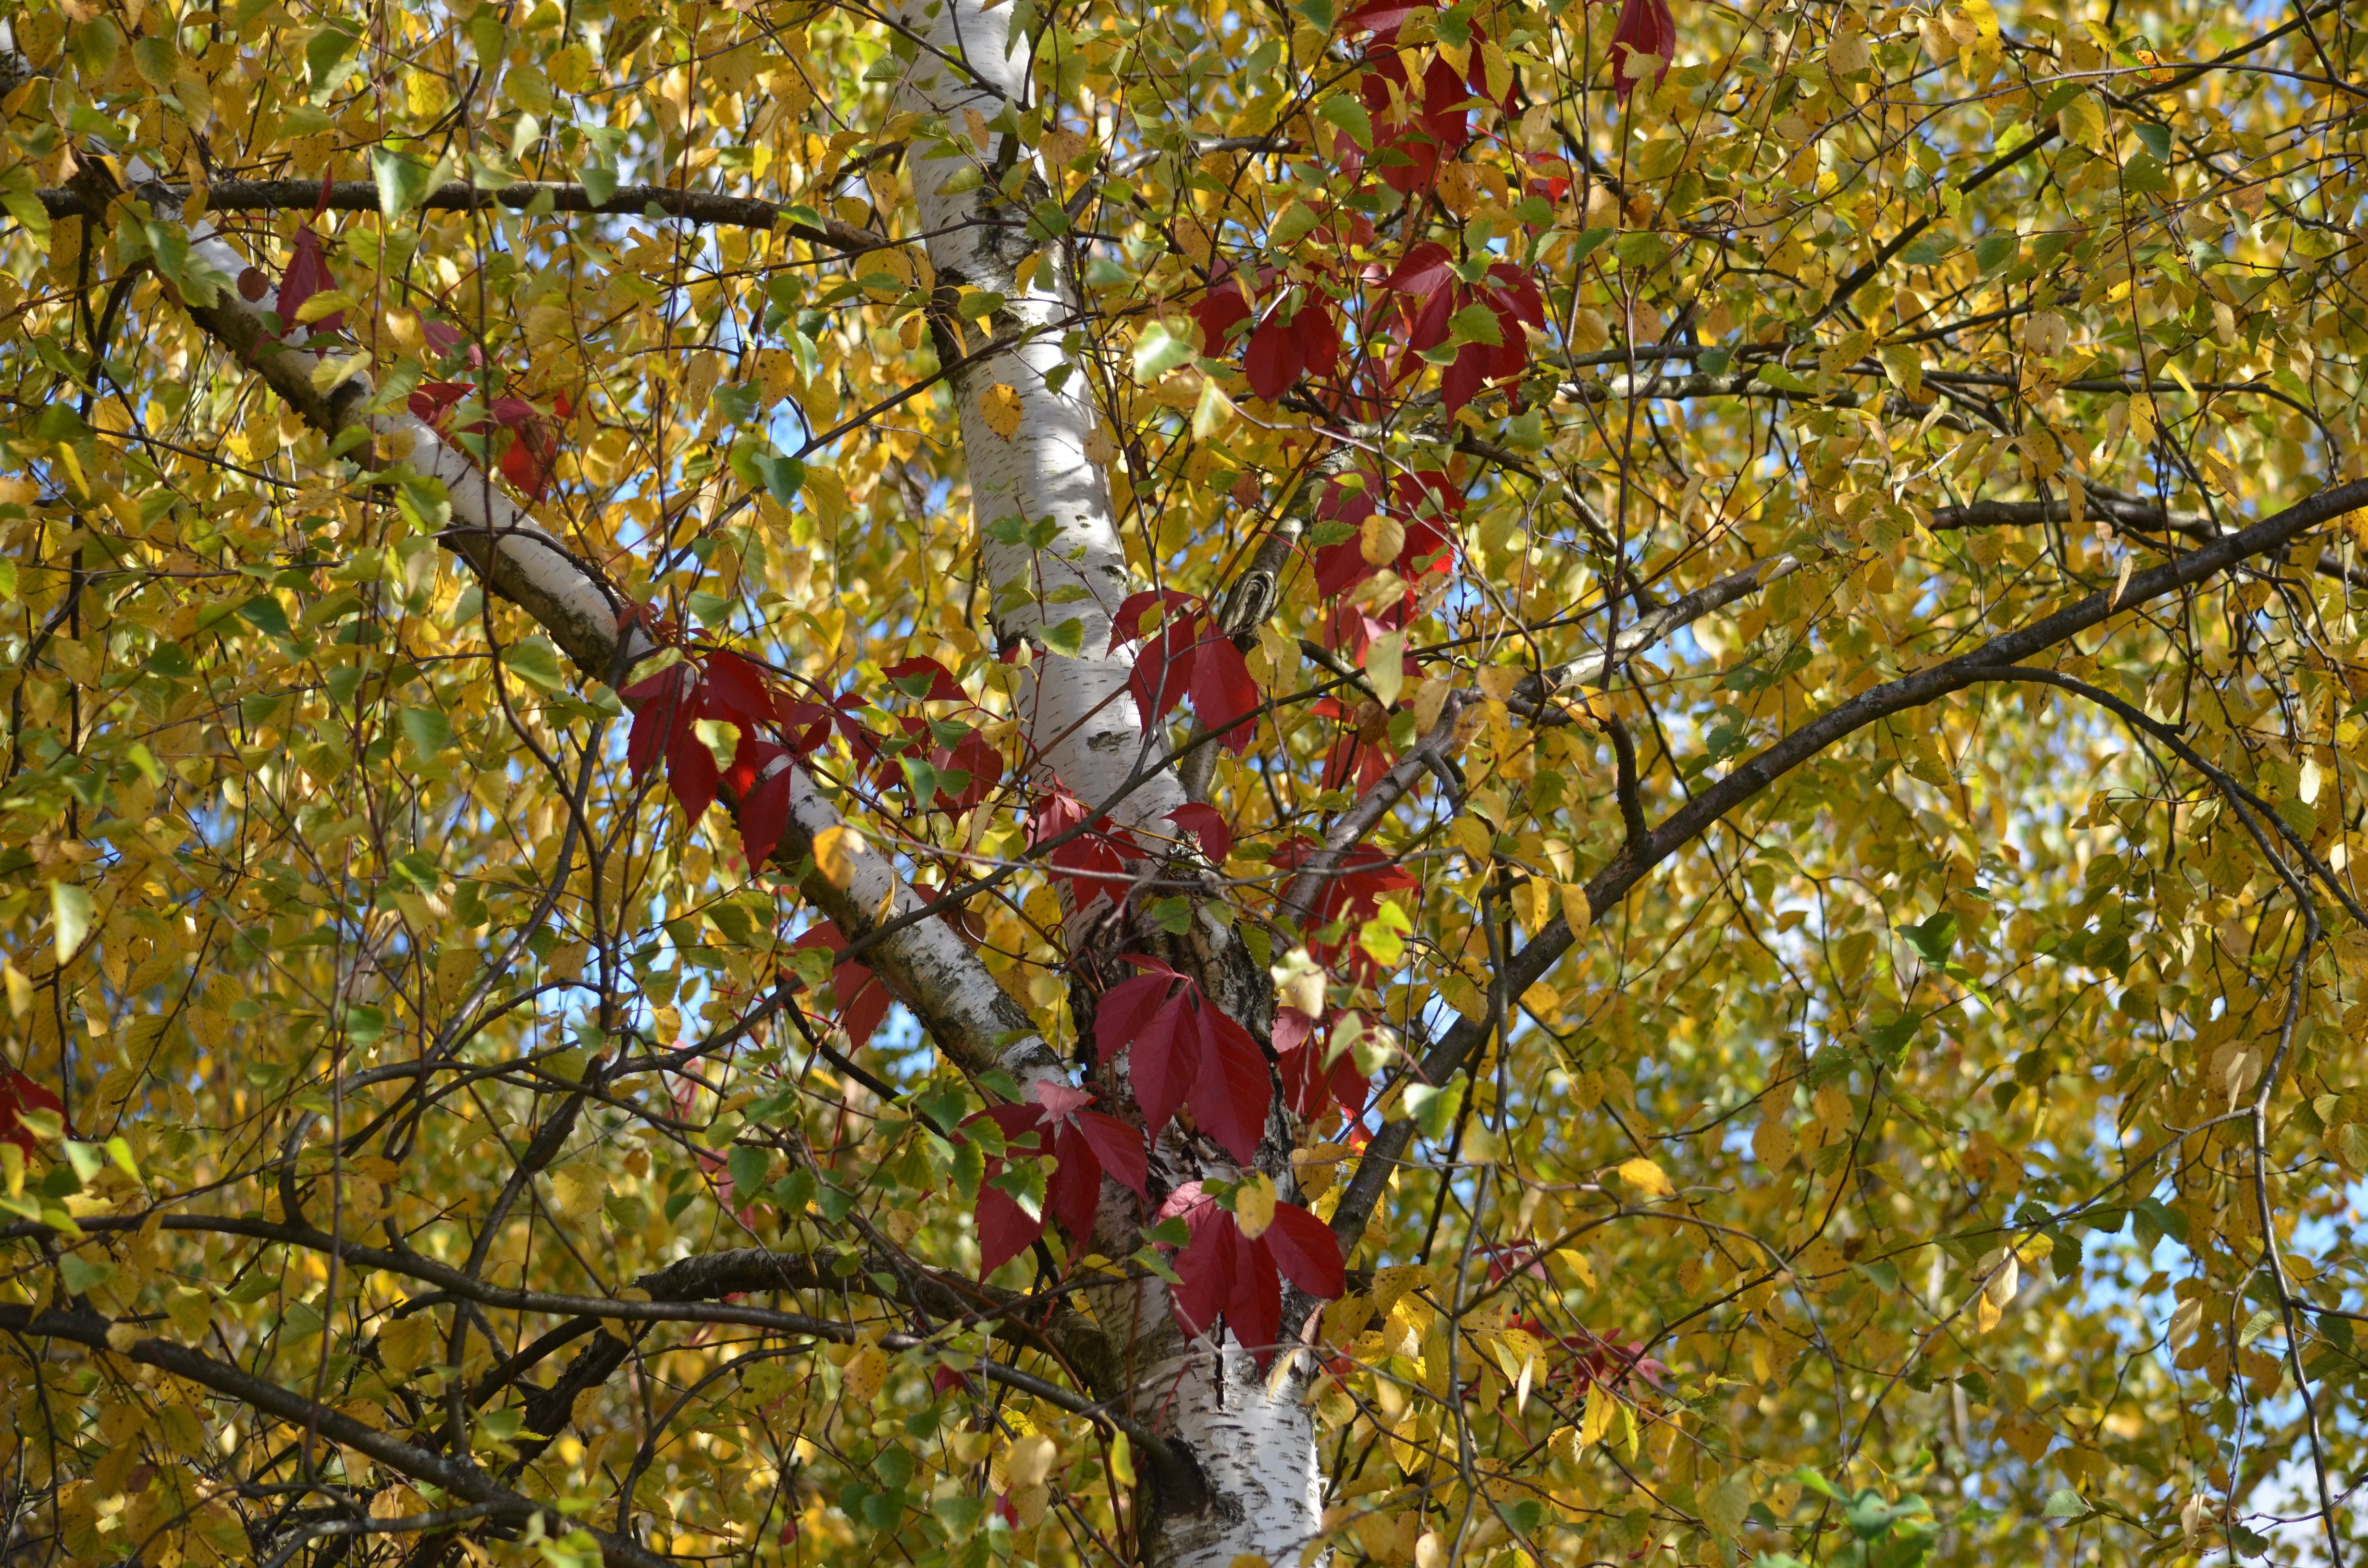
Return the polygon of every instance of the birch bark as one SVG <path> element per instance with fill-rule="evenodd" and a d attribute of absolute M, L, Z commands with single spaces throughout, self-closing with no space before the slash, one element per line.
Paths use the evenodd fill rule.
<path fill-rule="evenodd" d="M 911 0 L 897 19 L 917 49 L 902 86 L 900 108 L 923 116 L 911 165 L 917 210 L 940 290 L 976 287 L 1003 296 L 988 329 L 1016 345 L 953 372 L 973 503 L 1002 642 L 1028 642 L 1035 654 L 1020 700 L 1040 787 L 1055 779 L 1089 806 L 1106 800 L 1161 754 L 1163 740 L 1127 694 L 1132 655 L 1110 651 L 1111 619 L 1133 587 L 1099 447 L 1078 295 L 1058 244 L 1029 228 L 1029 213 L 1053 190 L 1013 141 L 1013 128 L 1035 113 L 1030 42 L 1009 34 L 1014 6 L 974 0 Z M 1144 1560 L 1162 1568 L 1226 1568 L 1244 1554 L 1288 1563 L 1317 1539 L 1322 1496 L 1302 1356 L 1279 1356 L 1272 1379 L 1232 1336 L 1187 1342 L 1175 1326 L 1164 1286 L 1153 1279 L 1123 1302 L 1096 1301 L 1105 1323 L 1115 1309 L 1133 1325 L 1131 1415 L 1170 1438 L 1197 1466 L 1203 1485 L 1189 1497 L 1145 1486 L 1138 1517 Z M 1187 798 L 1174 769 L 1165 769 L 1112 810 L 1112 821 L 1147 835 L 1176 836 L 1165 816 Z M 1156 1153 L 1155 1172 L 1171 1183 L 1237 1173 L 1205 1143 L 1169 1133 Z M 1278 1113 L 1258 1161 L 1290 1196 L 1289 1134 Z M 1133 1231 L 1132 1199 L 1105 1183 L 1105 1229 Z M 1082 624 L 1076 654 L 1045 653 L 1050 628 L 1073 616 Z M 1229 931 L 1195 931 L 1201 972 L 1223 964 Z M 1243 987 L 1211 983 L 1211 998 L 1245 1013 Z M 1304 1317 L 1302 1304 L 1284 1320 L 1288 1335 Z M 1131 1251 L 1131 1235 L 1105 1238 Z"/>

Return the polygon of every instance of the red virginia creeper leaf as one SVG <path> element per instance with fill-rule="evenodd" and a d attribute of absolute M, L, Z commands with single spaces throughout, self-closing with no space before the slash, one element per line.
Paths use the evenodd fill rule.
<path fill-rule="evenodd" d="M 1201 1045 L 1198 1069 L 1192 1082 L 1190 1102 L 1201 1128 L 1245 1165 L 1253 1158 L 1263 1132 L 1272 1096 L 1271 1076 L 1255 1040 L 1241 1025 L 1212 1006 L 1201 1005 L 1196 994 L 1193 1006 Z"/>
<path fill-rule="evenodd" d="M 1166 817 L 1197 838 L 1205 857 L 1213 863 L 1222 866 L 1230 854 L 1233 842 L 1233 833 L 1222 813 L 1213 807 L 1203 802 L 1188 802 L 1170 811 Z"/>
<path fill-rule="evenodd" d="M 1269 1227 L 1258 1240 L 1267 1245 L 1282 1273 L 1311 1296 L 1327 1300 L 1338 1298 L 1345 1290 L 1345 1269 L 1338 1244 L 1330 1227 L 1310 1211 L 1292 1203 L 1278 1202 Z"/>

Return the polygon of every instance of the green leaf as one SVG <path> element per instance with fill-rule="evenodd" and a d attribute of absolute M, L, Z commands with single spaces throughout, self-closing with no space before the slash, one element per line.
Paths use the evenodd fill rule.
<path fill-rule="evenodd" d="M 1075 616 L 1045 627 L 1040 635 L 1048 651 L 1069 657 L 1080 656 L 1084 646 L 1084 631 L 1082 620 Z"/>
<path fill-rule="evenodd" d="M 434 170 L 385 147 L 373 148 L 370 154 L 373 176 L 379 194 L 381 212 L 389 219 L 399 219 L 416 208 L 427 195 L 434 176 Z"/>
<path fill-rule="evenodd" d="M 359 44 L 359 34 L 348 22 L 334 20 L 317 29 L 308 39 L 303 49 L 314 103 L 324 102 L 336 88 L 354 74 L 359 62 L 349 62 Z"/>
<path fill-rule="evenodd" d="M 398 713 L 398 727 L 423 757 L 433 757 L 452 744 L 451 729 L 447 716 L 438 709 L 405 708 Z"/>
<path fill-rule="evenodd" d="M 59 1267 L 62 1278 L 68 1293 L 76 1297 L 107 1283 L 116 1274 L 116 1265 L 104 1259 L 87 1260 L 74 1253 L 67 1253 L 60 1257 Z"/>
<path fill-rule="evenodd" d="M 2068 1488 L 2057 1488 L 2051 1493 L 2044 1506 L 2043 1517 L 2049 1519 L 2067 1520 L 2086 1517 L 2090 1512 L 2089 1506 L 2078 1493 Z"/>
<path fill-rule="evenodd" d="M 1156 320 L 1146 327 L 1137 340 L 1133 352 L 1134 373 L 1138 381 L 1147 384 L 1157 381 L 1172 370 L 1190 361 L 1196 354 L 1188 328 Z"/>
<path fill-rule="evenodd" d="M 746 1144 L 734 1144 L 726 1161 L 726 1170 L 731 1179 L 735 1202 L 744 1203 L 762 1190 L 771 1162 L 770 1153 L 765 1149 Z"/>
<path fill-rule="evenodd" d="M 1987 275 L 2010 262 L 2019 252 L 2021 242 L 2019 235 L 2010 232 L 1999 231 L 1986 234 L 1976 242 L 1975 248 L 1975 262 L 1981 272 Z"/>
<path fill-rule="evenodd" d="M 285 642 L 292 638 L 292 631 L 284 608 L 274 595 L 267 593 L 257 596 L 242 605 L 236 612 L 239 618 L 276 639 Z"/>
<path fill-rule="evenodd" d="M 1420 1085 L 1408 1085 L 1404 1096 L 1406 1108 L 1425 1138 L 1435 1143 L 1444 1141 L 1451 1130 L 1463 1098 L 1462 1084 L 1456 1083 L 1441 1087 Z"/>
<path fill-rule="evenodd" d="M 1476 301 L 1455 312 L 1450 318 L 1451 341 L 1497 347 L 1503 343 L 1503 330 L 1495 312 L 1485 303 Z"/>
<path fill-rule="evenodd" d="M 2157 162 L 2167 165 L 2169 161 L 2172 140 L 2172 133 L 2169 126 L 2149 122 L 2141 122 L 2134 127 L 2136 137 Z"/>
<path fill-rule="evenodd" d="M 1899 926 L 1896 929 L 1929 967 L 1939 969 L 1948 963 L 1953 947 L 1956 919 L 1953 913 L 1941 909 L 1918 924 Z"/>
<path fill-rule="evenodd" d="M 556 647 L 546 638 L 537 635 L 524 638 L 507 651 L 505 664 L 509 672 L 524 683 L 547 695 L 556 694 L 565 689 L 568 684 Z"/>
<path fill-rule="evenodd" d="M 1316 112 L 1318 118 L 1347 133 L 1362 151 L 1371 152 L 1374 144 L 1371 118 L 1362 105 L 1348 95 L 1337 93 L 1318 106 Z"/>

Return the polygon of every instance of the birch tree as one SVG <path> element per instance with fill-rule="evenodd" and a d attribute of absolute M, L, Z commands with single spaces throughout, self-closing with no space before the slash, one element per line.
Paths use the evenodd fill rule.
<path fill-rule="evenodd" d="M 0 799 L 0 1356 L 16 1419 L 0 1439 L 9 1562 L 799 1562 L 1281 1564 L 2343 1562 L 2355 1552 L 2363 1290 L 2351 1203 L 2368 1160 L 2354 835 L 2368 697 L 2358 592 L 2357 8 L 2209 6 L 1373 0 L 1267 6 L 612 0 L 411 8 L 40 0 L 8 17 L 0 162 L 0 628 L 9 723 Z"/>

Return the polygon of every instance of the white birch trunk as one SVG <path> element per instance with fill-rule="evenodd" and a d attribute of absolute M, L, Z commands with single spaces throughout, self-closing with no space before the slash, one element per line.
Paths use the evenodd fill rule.
<path fill-rule="evenodd" d="M 1008 34 L 1013 6 L 973 0 L 905 0 L 897 19 L 924 43 L 903 82 L 900 108 L 942 120 L 945 142 L 918 127 L 910 165 L 922 231 L 939 286 L 982 288 L 1005 296 L 988 330 L 1019 344 L 951 370 L 971 487 L 1000 641 L 1028 640 L 1037 651 L 1019 704 L 1042 786 L 1049 773 L 1088 806 L 1101 803 L 1165 750 L 1127 692 L 1133 651 L 1108 652 L 1112 617 L 1134 585 L 1116 524 L 1108 475 L 1088 442 L 1099 423 L 1086 365 L 1061 344 L 1081 323 L 1074 286 L 1058 244 L 1020 285 L 1019 267 L 1041 247 L 1027 233 L 1027 213 L 1049 188 L 1032 176 L 1016 199 L 1002 196 L 1006 133 L 973 143 L 978 125 L 1034 101 L 1030 49 Z M 1246 1553 L 1282 1565 L 1297 1559 L 1319 1533 L 1320 1478 L 1304 1377 L 1288 1374 L 1271 1396 L 1252 1356 L 1235 1343 L 1184 1342 L 1174 1324 L 1165 1287 L 1152 1280 L 1128 1303 L 1135 1331 L 1130 1361 L 1146 1371 L 1131 1393 L 1132 1415 L 1169 1437 L 1199 1468 L 1201 1496 L 1183 1498 L 1146 1486 L 1138 1518 L 1145 1561 L 1163 1568 L 1226 1568 Z M 1116 824 L 1167 839 L 1177 835 L 1165 815 L 1186 798 L 1173 769 L 1164 769 L 1110 812 Z M 1012 516 L 1053 526 L 1050 543 L 1039 550 L 994 542 L 987 530 Z M 1044 629 L 1074 615 L 1083 623 L 1083 646 L 1076 657 L 1043 653 Z M 1009 438 L 996 431 L 988 400 L 1017 399 L 1019 422 Z M 1127 1198 L 1106 1185 L 1106 1221 L 1130 1233 Z M 1182 1141 L 1162 1139 L 1163 1173 L 1181 1181 L 1204 1173 L 1172 1169 Z"/>
<path fill-rule="evenodd" d="M 1063 351 L 1063 336 L 1082 327 L 1062 247 L 1055 242 L 1021 287 L 1019 267 L 1044 247 L 1028 238 L 1026 210 L 1046 191 L 1037 178 L 1019 200 L 1004 201 L 995 185 L 1005 165 L 1006 135 L 989 131 L 985 147 L 972 146 L 973 114 L 988 122 L 1032 99 L 1030 53 L 1024 40 L 1009 47 L 1009 4 L 988 10 L 976 0 L 907 0 L 898 19 L 927 43 L 902 85 L 902 108 L 941 119 L 949 142 L 921 135 L 910 165 L 920 221 L 939 288 L 973 287 L 1003 295 L 1005 303 L 984 324 L 993 338 L 1020 337 L 1019 345 L 952 370 L 973 502 L 1001 643 L 1027 641 L 1035 658 L 1021 687 L 1020 711 L 1040 787 L 1054 778 L 1088 807 L 1103 802 L 1164 751 L 1164 738 L 1147 731 L 1126 687 L 1133 659 L 1126 646 L 1109 652 L 1113 616 L 1133 585 L 1115 519 L 1107 472 L 1091 452 L 1098 419 L 1083 359 Z M 1115 823 L 1167 838 L 1177 835 L 1165 815 L 1185 799 L 1172 772 L 1162 771 L 1111 810 Z M 1042 550 L 992 540 L 990 527 L 1013 517 L 1053 525 L 1053 539 Z M 1080 625 L 1083 645 L 1076 657 L 1046 653 L 1045 631 L 1074 618 Z M 996 432 L 987 400 L 1016 398 L 1019 424 L 1009 438 Z M 963 170 L 978 171 L 985 184 L 948 194 Z M 961 350 L 975 354 L 986 340 L 969 326 Z M 1028 167 L 1030 155 L 1014 147 L 1010 162 Z"/>

